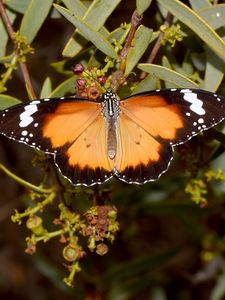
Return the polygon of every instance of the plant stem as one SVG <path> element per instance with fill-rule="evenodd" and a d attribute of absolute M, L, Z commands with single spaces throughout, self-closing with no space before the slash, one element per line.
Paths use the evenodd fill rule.
<path fill-rule="evenodd" d="M 146 62 L 146 63 L 150 63 L 149 64 L 153 62 L 161 46 L 161 42 L 163 38 L 164 34 L 165 33 L 161 31 L 155 44 Z M 170 22 L 171 18 L 171 14 L 169 13 L 168 13 L 165 20 L 163 25 L 167 27 L 169 27 Z M 140 76 L 140 79 L 144 79 L 146 77 L 147 73 L 143 71 Z"/>
<path fill-rule="evenodd" d="M 48 194 L 52 192 L 52 188 L 50 189 L 43 189 L 28 182 L 17 176 L 6 168 L 5 166 L 0 163 L 0 169 L 6 173 L 9 176 L 23 186 L 28 189 L 41 194 Z"/>

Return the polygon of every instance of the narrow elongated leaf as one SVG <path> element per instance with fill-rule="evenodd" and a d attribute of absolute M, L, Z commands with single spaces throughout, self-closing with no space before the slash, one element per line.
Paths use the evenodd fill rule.
<path fill-rule="evenodd" d="M 190 4 L 192 8 L 193 9 L 195 10 L 203 8 L 211 5 L 210 1 L 208 0 L 189 0 Z"/>
<path fill-rule="evenodd" d="M 127 61 L 125 73 L 126 76 L 131 72 L 138 62 L 146 50 L 149 45 L 152 36 L 153 30 L 150 29 L 142 25 L 139 27 L 136 32 L 130 48 L 129 49 L 127 57 Z"/>
<path fill-rule="evenodd" d="M 2 94 L 0 94 L 0 110 L 2 110 L 14 105 L 15 105 L 21 102 L 19 99 L 6 95 Z"/>
<path fill-rule="evenodd" d="M 153 74 L 149 74 L 138 84 L 132 92 L 132 95 L 138 93 L 147 91 L 154 90 L 160 87 L 159 79 L 154 75 Z"/>
<path fill-rule="evenodd" d="M 83 16 L 84 15 L 86 10 L 88 9 L 86 7 L 81 1 L 77 0 L 62 0 L 62 1 L 68 9 L 75 13 L 75 14 L 79 16 Z"/>
<path fill-rule="evenodd" d="M 93 1 L 91 5 L 87 9 L 81 1 L 77 0 L 64 0 L 65 5 L 76 15 L 82 17 L 82 20 L 86 21 L 90 25 L 98 32 L 109 16 L 121 0 L 97 0 Z M 70 38 L 63 51 L 63 55 L 71 57 L 79 53 L 86 44 L 84 39 L 81 39 L 79 34 L 76 30 L 73 36 Z"/>
<path fill-rule="evenodd" d="M 205 77 L 202 88 L 215 92 L 218 88 L 222 81 L 224 77 L 225 69 L 225 61 L 224 61 L 219 57 L 213 53 L 211 49 L 207 48 L 207 52 L 206 50 L 207 56 L 207 60 L 205 72 Z"/>
<path fill-rule="evenodd" d="M 85 22 L 80 18 L 68 10 L 58 5 L 55 5 L 55 6 L 61 14 L 75 26 L 79 29 L 80 33 L 88 40 L 92 42 L 97 48 L 107 55 L 113 58 L 117 58 L 117 54 L 116 52 L 110 43 L 99 33 L 92 28 L 89 24 Z"/>
<path fill-rule="evenodd" d="M 77 77 L 73 76 L 63 82 L 58 86 L 54 89 L 50 95 L 50 97 L 61 97 L 65 95 L 67 93 L 75 94 L 75 82 L 76 78 Z"/>
<path fill-rule="evenodd" d="M 41 27 L 47 16 L 52 6 L 53 0 L 48 0 L 42 1 L 40 6 L 40 0 L 31 0 L 22 20 L 20 28 L 20 33 L 22 36 L 26 36 L 29 43 L 31 43 L 35 37 Z"/>
<path fill-rule="evenodd" d="M 12 9 L 17 12 L 21 13 L 25 13 L 26 10 L 29 4 L 30 0 L 4 0 L 4 4 L 5 4 Z"/>
<path fill-rule="evenodd" d="M 194 88 L 198 88 L 199 86 L 194 82 L 188 78 L 181 74 L 169 69 L 158 65 L 150 64 L 144 64 L 144 63 L 138 65 L 138 68 L 145 72 L 154 74 L 154 75 L 163 80 L 170 82 L 175 86 L 177 87 Z"/>
<path fill-rule="evenodd" d="M 210 295 L 210 300 L 223 300 L 225 295 L 225 287 L 224 283 L 225 277 L 224 270 L 223 273 L 219 275 Z M 221 264 L 221 266 L 223 262 L 222 260 Z"/>
<path fill-rule="evenodd" d="M 225 4 L 217 4 L 219 5 L 215 5 L 204 8 L 197 11 L 200 17 L 201 16 L 213 29 L 217 29 L 223 26 L 225 26 Z"/>
<path fill-rule="evenodd" d="M 52 91 L 52 87 L 51 80 L 48 76 L 45 80 L 41 90 L 40 97 L 40 98 L 44 98 L 49 97 Z"/>
<path fill-rule="evenodd" d="M 92 2 L 85 14 L 84 19 L 86 22 L 92 25 L 94 29 L 99 30 L 104 24 L 107 19 L 111 14 L 116 7 L 121 1 L 122 0 L 96 0 Z"/>
<path fill-rule="evenodd" d="M 183 23 L 195 32 L 203 41 L 219 55 L 224 59 L 225 59 L 225 43 L 213 29 L 196 13 L 187 6 L 181 2 L 177 0 L 157 0 L 160 4 L 164 6 L 169 12 L 175 16 Z"/>
<path fill-rule="evenodd" d="M 141 15 L 145 12 L 143 11 L 146 11 L 150 5 L 152 1 L 153 0 L 136 0 L 136 5 L 138 14 Z"/>

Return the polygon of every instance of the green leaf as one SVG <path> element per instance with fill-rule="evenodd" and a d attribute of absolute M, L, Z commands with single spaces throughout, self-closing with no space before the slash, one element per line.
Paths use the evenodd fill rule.
<path fill-rule="evenodd" d="M 121 1 L 122 0 L 94 0 L 85 13 L 84 18 L 85 21 L 91 25 L 92 25 L 93 28 L 98 31 L 104 24 L 108 17 L 109 17 L 116 7 Z"/>
<path fill-rule="evenodd" d="M 212 289 L 212 291 L 210 295 L 210 300 L 223 300 L 225 295 L 225 287 L 224 283 L 225 279 L 225 274 L 223 269 L 223 273 L 219 275 Z M 222 258 L 220 258 L 221 260 L 220 265 L 221 263 L 221 267 L 224 263 L 224 262 Z M 217 261 L 219 258 L 220 257 L 217 257 Z"/>
<path fill-rule="evenodd" d="M 48 0 L 42 1 L 40 6 L 40 0 L 31 0 L 22 20 L 20 28 L 20 33 L 22 36 L 26 36 L 29 43 L 31 43 L 37 34 L 42 25 L 46 18 L 52 6 L 53 0 Z"/>
<path fill-rule="evenodd" d="M 138 84 L 132 92 L 132 95 L 138 93 L 147 91 L 152 90 L 154 90 L 160 87 L 159 79 L 153 74 L 149 74 Z"/>
<path fill-rule="evenodd" d="M 162 66 L 165 68 L 172 70 L 172 66 L 167 57 L 165 56 L 163 56 L 162 59 Z M 166 81 L 165 82 L 165 88 L 171 88 L 173 87 L 173 83 Z"/>
<path fill-rule="evenodd" d="M 219 57 L 213 53 L 211 49 L 207 48 L 206 51 L 207 56 L 207 60 L 205 72 L 205 76 L 202 88 L 214 92 L 217 90 L 221 83 L 224 77 L 225 67 L 225 61 L 224 61 Z"/>
<path fill-rule="evenodd" d="M 87 40 L 78 33 L 77 28 L 67 43 L 63 50 L 63 56 L 69 57 L 73 57 L 77 55 L 84 47 L 87 43 Z M 85 17 L 85 13 L 87 9 L 86 7 L 81 1 L 77 0 L 63 0 L 63 1 L 67 8 L 73 12 L 77 15 L 82 17 L 82 19 L 84 15 Z M 92 24 L 91 21 L 90 24 Z"/>
<path fill-rule="evenodd" d="M 109 42 L 99 33 L 92 28 L 89 24 L 85 22 L 80 18 L 68 10 L 58 5 L 54 5 L 63 16 L 70 21 L 73 25 L 77 27 L 82 35 L 88 40 L 89 40 L 100 50 L 107 55 L 113 58 L 117 58 L 117 54 L 115 50 Z"/>
<path fill-rule="evenodd" d="M 211 48 L 219 55 L 224 59 L 225 59 L 225 43 L 213 29 L 195 12 L 187 6 L 181 2 L 177 0 L 157 0 L 160 4 L 164 6 L 169 12 L 175 16 L 183 23 L 191 29 Z"/>
<path fill-rule="evenodd" d="M 126 63 L 125 76 L 126 76 L 131 72 L 138 62 L 146 50 L 149 45 L 152 36 L 153 30 L 141 25 L 141 27 L 140 25 L 135 33 L 131 46 L 128 51 L 127 59 Z"/>
<path fill-rule="evenodd" d="M 66 45 L 63 50 L 63 56 L 68 57 L 73 57 L 77 55 L 85 46 L 88 42 L 85 38 L 76 31 L 73 35 L 68 41 Z"/>
<path fill-rule="evenodd" d="M 11 8 L 13 10 L 20 13 L 24 14 L 29 4 L 30 0 L 4 0 L 4 4 Z"/>
<path fill-rule="evenodd" d="M 87 8 L 80 1 L 76 0 L 70 1 L 72 0 L 64 0 L 65 5 L 77 16 L 82 17 L 82 20 L 86 21 L 91 27 L 97 31 L 102 27 L 109 16 L 121 0 L 97 0 L 93 1 L 91 5 Z M 69 57 L 74 56 L 81 51 L 87 42 L 84 38 L 80 37 L 80 35 L 76 30 L 72 37 L 70 38 L 63 51 L 63 55 Z"/>
<path fill-rule="evenodd" d="M 19 104 L 17 103 L 21 103 L 22 102 L 18 99 L 17 98 L 2 94 L 0 94 L 0 110 L 2 110 L 14 105 Z"/>
<path fill-rule="evenodd" d="M 88 9 L 86 7 L 81 1 L 77 0 L 62 0 L 62 1 L 68 9 L 78 16 L 82 16 L 81 17 L 86 13 L 84 12 Z"/>
<path fill-rule="evenodd" d="M 143 63 L 138 65 L 138 68 L 145 72 L 154 74 L 154 75 L 163 80 L 167 81 L 171 83 L 175 86 L 177 87 L 190 88 L 199 88 L 199 86 L 194 82 L 185 76 L 172 70 L 158 65 L 152 64 Z"/>
<path fill-rule="evenodd" d="M 147 10 L 150 5 L 152 1 L 153 0 L 136 0 L 137 13 L 140 15 L 141 15 Z"/>
<path fill-rule="evenodd" d="M 193 10 L 195 10 L 203 8 L 211 5 L 210 1 L 208 0 L 189 0 L 191 6 Z"/>
<path fill-rule="evenodd" d="M 52 91 L 52 87 L 51 80 L 48 76 L 45 80 L 40 93 L 40 98 L 45 98 L 49 97 Z"/>
<path fill-rule="evenodd" d="M 200 17 L 201 16 L 205 21 L 205 22 L 209 24 L 213 29 L 217 29 L 221 27 L 225 26 L 225 4 L 217 4 L 219 5 L 215 5 L 204 8 L 197 11 Z"/>
<path fill-rule="evenodd" d="M 73 76 L 63 82 L 58 86 L 51 92 L 50 97 L 61 97 L 65 95 L 67 93 L 75 94 L 75 82 L 76 78 L 77 77 Z"/>
<path fill-rule="evenodd" d="M 119 28 L 117 28 L 113 31 L 109 33 L 108 38 L 111 41 L 113 41 L 113 39 L 122 43 L 126 38 L 129 32 L 130 28 L 129 24 L 126 28 L 117 27 Z"/>

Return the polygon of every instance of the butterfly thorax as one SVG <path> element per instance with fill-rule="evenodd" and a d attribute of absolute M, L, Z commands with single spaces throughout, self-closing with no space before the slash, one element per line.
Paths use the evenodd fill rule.
<path fill-rule="evenodd" d="M 102 101 L 103 113 L 104 117 L 108 119 L 117 119 L 117 118 L 119 114 L 120 109 L 119 108 L 119 101 L 117 98 L 116 94 L 110 89 L 103 95 L 103 103 Z"/>
<path fill-rule="evenodd" d="M 116 155 L 117 143 L 116 126 L 116 122 L 119 115 L 120 110 L 119 105 L 119 101 L 116 96 L 114 92 L 110 89 L 103 95 L 103 100 L 102 104 L 103 110 L 102 110 L 104 118 L 107 123 L 107 152 L 110 159 L 114 159 Z"/>

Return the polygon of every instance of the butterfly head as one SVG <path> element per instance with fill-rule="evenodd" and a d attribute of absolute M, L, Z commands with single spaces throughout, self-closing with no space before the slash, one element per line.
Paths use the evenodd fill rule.
<path fill-rule="evenodd" d="M 103 110 L 103 115 L 107 118 L 111 118 L 115 119 L 118 117 L 120 109 L 119 108 L 119 100 L 117 96 L 111 88 L 109 88 L 103 95 L 103 100 L 102 104 Z"/>

